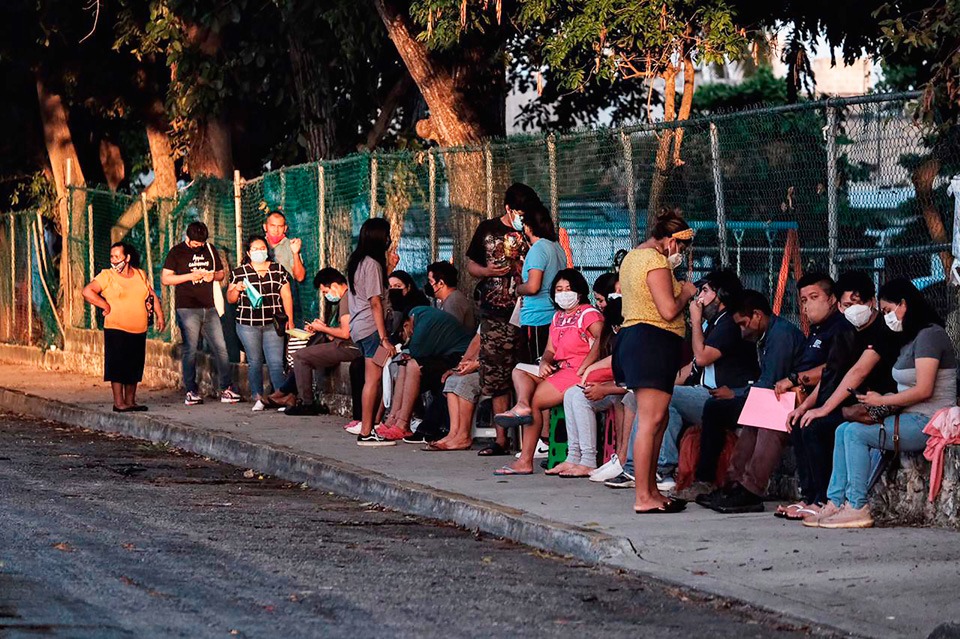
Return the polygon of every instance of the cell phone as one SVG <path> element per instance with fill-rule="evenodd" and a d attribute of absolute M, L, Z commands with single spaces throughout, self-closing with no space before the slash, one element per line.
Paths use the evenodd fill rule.
<path fill-rule="evenodd" d="M 852 395 L 858 395 L 859 393 L 856 389 L 848 387 L 848 388 L 845 390 Z"/>

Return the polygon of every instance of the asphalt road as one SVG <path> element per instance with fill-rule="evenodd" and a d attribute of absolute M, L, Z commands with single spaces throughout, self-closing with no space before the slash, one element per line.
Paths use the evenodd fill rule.
<path fill-rule="evenodd" d="M 0 414 L 0 637 L 507 637 L 736 637 L 795 637 L 821 633 L 738 604 L 668 587 L 657 582 L 586 565 L 499 540 L 393 512 L 140 441 Z"/>

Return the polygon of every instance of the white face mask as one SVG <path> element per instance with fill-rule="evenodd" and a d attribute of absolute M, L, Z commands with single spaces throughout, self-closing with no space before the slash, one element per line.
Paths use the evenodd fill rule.
<path fill-rule="evenodd" d="M 569 310 L 577 306 L 579 299 L 579 295 L 574 291 L 563 291 L 555 294 L 555 298 L 557 305 L 564 310 Z"/>
<path fill-rule="evenodd" d="M 667 259 L 671 269 L 674 270 L 680 266 L 683 261 L 683 257 L 682 253 L 678 249 L 677 253 L 672 253 L 668 254 Z"/>
<path fill-rule="evenodd" d="M 268 251 L 264 250 L 251 250 L 250 253 L 251 262 L 255 264 L 260 264 L 266 262 L 268 258 Z"/>
<path fill-rule="evenodd" d="M 893 310 L 888 313 L 884 314 L 884 319 L 886 324 L 891 331 L 899 333 L 903 331 L 903 322 L 901 319 L 897 318 L 895 310 Z"/>
<path fill-rule="evenodd" d="M 859 329 L 865 325 L 870 321 L 872 315 L 873 309 L 866 305 L 860 304 L 856 304 L 850 306 L 843 311 L 845 317 L 853 326 Z"/>

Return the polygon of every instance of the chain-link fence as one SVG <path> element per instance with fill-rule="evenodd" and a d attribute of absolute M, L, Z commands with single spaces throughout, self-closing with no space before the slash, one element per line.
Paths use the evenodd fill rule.
<path fill-rule="evenodd" d="M 316 316 L 320 300 L 310 284 L 313 273 L 323 265 L 344 268 L 363 221 L 374 215 L 391 219 L 401 258 L 399 267 L 422 279 L 430 261 L 450 258 L 458 265 L 477 221 L 500 214 L 504 189 L 515 180 L 535 188 L 569 236 L 574 262 L 591 280 L 614 265 L 616 255 L 643 240 L 651 213 L 663 207 L 679 207 L 698 232 L 687 271 L 690 278 L 722 265 L 736 269 L 747 285 L 768 294 L 786 316 L 796 319 L 796 275 L 814 269 L 836 273 L 853 268 L 867 270 L 878 282 L 906 276 L 927 292 L 945 316 L 956 309 L 956 292 L 944 282 L 952 260 L 953 205 L 947 189 L 951 174 L 960 171 L 960 143 L 924 130 L 912 117 L 916 93 L 835 100 L 729 114 L 677 123 L 578 132 L 560 135 L 511 137 L 474 148 L 354 155 L 347 158 L 280 169 L 249 180 L 198 180 L 184 189 L 175 200 L 144 200 L 93 189 L 70 188 L 68 243 L 72 287 L 80 287 L 107 264 L 109 243 L 125 237 L 138 248 L 159 289 L 159 271 L 169 247 L 181 241 L 185 225 L 196 218 L 205 222 L 230 266 L 235 266 L 245 237 L 262 231 L 267 211 L 283 210 L 292 236 L 302 238 L 307 280 L 297 288 L 304 319 Z M 98 319 L 74 297 L 63 316 L 70 326 L 92 328 Z M 10 296 L 9 283 L 0 284 L 0 296 Z"/>

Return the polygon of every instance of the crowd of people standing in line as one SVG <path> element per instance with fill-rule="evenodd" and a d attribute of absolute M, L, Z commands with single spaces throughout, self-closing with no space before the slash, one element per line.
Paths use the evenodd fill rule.
<path fill-rule="evenodd" d="M 508 437 L 512 431 L 523 441 L 515 460 L 493 472 L 501 476 L 530 476 L 547 452 L 550 409 L 564 406 L 568 458 L 545 472 L 564 478 L 587 478 L 615 489 L 634 488 L 636 514 L 679 513 L 691 501 L 721 513 L 761 512 L 768 483 L 788 444 L 794 447 L 802 499 L 776 508 L 775 515 L 823 528 L 867 527 L 874 523 L 866 499 L 882 451 L 921 451 L 927 443 L 924 429 L 938 410 L 957 404 L 957 359 L 940 317 L 910 281 L 893 279 L 876 290 L 871 276 L 848 271 L 836 281 L 821 273 L 808 273 L 797 284 L 801 312 L 810 326 L 808 334 L 774 313 L 765 295 L 745 288 L 734 272 L 716 269 L 698 282 L 679 281 L 675 274 L 696 237 L 677 210 L 662 211 L 646 240 L 625 255 L 618 273 L 605 273 L 590 287 L 562 247 L 551 216 L 533 189 L 516 183 L 505 192 L 503 215 L 480 223 L 466 252 L 465 271 L 477 281 L 472 301 L 460 288 L 460 273 L 449 261 L 430 264 L 422 289 L 401 269 L 387 219 L 366 220 L 345 272 L 323 267 L 313 281 L 331 312 L 303 325 L 310 337 L 293 353 L 289 333 L 296 333 L 295 287 L 306 278 L 298 240 L 289 238 L 283 213 L 270 213 L 262 234 L 247 238 L 243 262 L 228 274 L 202 223 L 193 222 L 165 260 L 160 283 L 175 287 L 176 318 L 183 338 L 182 369 L 187 405 L 200 404 L 196 360 L 201 334 L 214 359 L 221 403 L 242 400 L 233 384 L 220 320 L 225 302 L 236 305 L 236 330 L 247 356 L 248 383 L 254 410 L 277 408 L 290 416 L 319 415 L 324 373 L 341 362 L 350 364 L 354 420 L 345 427 L 362 447 L 418 443 L 427 451 L 470 450 L 474 417 L 480 398 L 491 398 L 496 437 L 477 453 L 482 456 L 512 456 Z M 112 383 L 115 412 L 147 410 L 136 402 L 149 320 L 163 330 L 162 306 L 129 243 L 111 247 L 110 263 L 82 292 L 104 314 L 104 379 Z M 738 424 L 751 387 L 795 394 L 799 398 L 784 431 Z M 677 491 L 681 439 L 690 427 L 699 427 L 699 451 L 692 484 Z M 606 460 L 598 458 L 597 415 L 609 415 L 617 450 Z M 263 373 L 265 363 L 273 393 L 266 395 Z"/>

